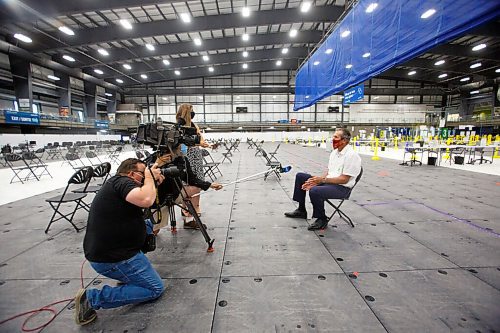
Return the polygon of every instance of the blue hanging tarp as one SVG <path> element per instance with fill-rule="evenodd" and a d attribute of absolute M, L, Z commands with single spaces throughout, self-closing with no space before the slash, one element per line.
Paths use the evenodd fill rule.
<path fill-rule="evenodd" d="M 500 16 L 500 1 L 495 0 L 360 0 L 336 27 L 321 45 L 301 67 L 296 76 L 295 100 L 294 111 L 311 106 L 321 99 L 363 82 L 399 64 L 409 60 L 423 53 L 430 48 L 459 36 L 465 32 L 494 18 Z M 425 13 L 430 14 L 429 10 L 434 10 L 434 13 L 426 18 L 420 17 Z"/>

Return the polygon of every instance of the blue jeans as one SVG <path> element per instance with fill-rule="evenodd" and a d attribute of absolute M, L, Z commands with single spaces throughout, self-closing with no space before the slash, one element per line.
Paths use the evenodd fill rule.
<path fill-rule="evenodd" d="M 125 284 L 115 287 L 105 285 L 101 290 L 97 289 L 88 289 L 85 294 L 93 309 L 108 308 L 114 308 L 129 304 L 139 303 L 153 300 L 161 296 L 164 290 L 164 286 L 160 277 L 144 254 L 140 251 L 138 254 L 124 261 L 113 263 L 103 263 L 89 262 L 95 271 L 106 277 L 121 281 Z"/>
<path fill-rule="evenodd" d="M 313 208 L 313 218 L 319 218 L 325 220 L 327 219 L 324 206 L 325 199 L 342 199 L 347 197 L 351 189 L 341 185 L 331 184 L 322 184 L 313 187 L 309 190 L 309 194 Z M 299 203 L 299 207 L 305 207 L 306 191 L 302 190 L 302 186 L 308 179 L 312 177 L 310 174 L 304 173 L 296 173 L 295 183 L 293 200 Z"/>

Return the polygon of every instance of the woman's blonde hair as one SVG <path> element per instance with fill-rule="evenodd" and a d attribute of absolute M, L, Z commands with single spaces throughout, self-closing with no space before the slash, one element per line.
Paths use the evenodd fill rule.
<path fill-rule="evenodd" d="M 178 109 L 176 116 L 176 120 L 183 119 L 185 120 L 185 126 L 191 127 L 191 111 L 193 110 L 193 106 L 190 104 L 186 104 L 188 103 L 184 104 L 181 104 Z"/>

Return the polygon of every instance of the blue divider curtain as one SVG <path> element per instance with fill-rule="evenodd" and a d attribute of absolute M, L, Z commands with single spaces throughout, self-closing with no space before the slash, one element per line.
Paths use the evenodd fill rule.
<path fill-rule="evenodd" d="M 358 84 L 383 72 L 396 65 L 412 59 L 430 48 L 461 35 L 465 32 L 500 15 L 500 0 L 360 0 L 335 28 L 322 44 L 300 68 L 296 76 L 295 101 L 294 107 L 295 111 L 312 105 L 324 98 Z M 422 14 L 432 9 L 436 10 L 434 14 L 426 18 L 421 18 Z"/>

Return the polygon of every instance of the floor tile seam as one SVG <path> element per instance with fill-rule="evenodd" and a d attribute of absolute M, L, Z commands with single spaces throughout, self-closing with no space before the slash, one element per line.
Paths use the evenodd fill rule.
<path fill-rule="evenodd" d="M 220 268 L 218 280 L 217 289 L 215 296 L 215 300 L 214 305 L 212 319 L 210 327 L 210 332 L 214 332 L 214 327 L 215 319 L 217 308 L 218 303 L 217 302 L 219 295 L 220 290 L 222 281 L 222 274 L 224 266 L 226 250 L 227 249 L 228 239 L 230 228 L 230 222 L 232 218 L 234 202 L 236 195 L 236 190 L 237 186 L 233 186 L 233 194 L 228 221 L 228 224 L 226 230 L 226 238 L 224 244 L 224 248 Z M 241 161 L 242 157 L 242 154 L 239 154 L 236 176 L 236 179 L 238 179 L 240 168 Z"/>

